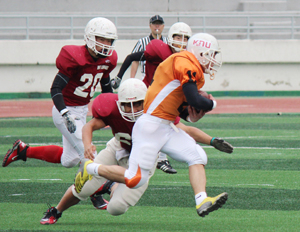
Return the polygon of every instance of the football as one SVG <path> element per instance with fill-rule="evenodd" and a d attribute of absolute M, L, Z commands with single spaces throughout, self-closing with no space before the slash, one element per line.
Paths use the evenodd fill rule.
<path fill-rule="evenodd" d="M 198 90 L 198 93 L 202 96 L 209 99 L 209 94 L 208 93 L 204 91 Z"/>

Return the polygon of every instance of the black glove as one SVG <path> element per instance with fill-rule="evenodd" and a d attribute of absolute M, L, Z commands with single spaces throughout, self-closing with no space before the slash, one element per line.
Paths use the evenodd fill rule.
<path fill-rule="evenodd" d="M 64 120 L 64 122 L 67 128 L 70 133 L 74 133 L 76 130 L 76 124 L 74 120 L 71 116 L 68 110 L 67 112 L 65 112 L 62 116 Z"/>
<path fill-rule="evenodd" d="M 217 149 L 223 152 L 230 153 L 234 152 L 233 151 L 233 146 L 229 143 L 220 138 L 216 137 L 215 137 L 211 140 L 210 144 Z"/>
<path fill-rule="evenodd" d="M 110 82 L 113 89 L 117 89 L 119 86 L 121 82 L 121 77 L 120 79 L 117 75 L 116 77 L 112 78 Z"/>

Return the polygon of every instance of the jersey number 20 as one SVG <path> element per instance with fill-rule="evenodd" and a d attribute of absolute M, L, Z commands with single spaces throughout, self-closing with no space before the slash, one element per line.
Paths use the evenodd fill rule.
<path fill-rule="evenodd" d="M 89 93 L 90 97 L 91 98 L 92 98 L 95 92 L 96 86 L 99 82 L 101 79 L 103 75 L 103 73 L 98 73 L 94 78 L 92 74 L 85 74 L 81 77 L 80 81 L 83 82 L 87 81 L 84 85 L 80 86 L 77 87 L 74 92 L 75 95 L 85 98 L 88 96 Z M 87 89 L 90 89 L 90 92 L 86 92 Z"/>

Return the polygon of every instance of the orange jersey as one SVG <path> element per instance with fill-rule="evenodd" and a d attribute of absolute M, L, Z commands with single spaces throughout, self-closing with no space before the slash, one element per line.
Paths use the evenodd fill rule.
<path fill-rule="evenodd" d="M 179 109 L 187 105 L 186 99 L 181 86 L 190 81 L 195 82 L 198 89 L 202 88 L 205 82 L 204 75 L 201 67 L 198 61 L 195 56 L 191 53 L 187 51 L 182 52 L 173 54 L 160 64 L 156 70 L 152 83 L 147 92 L 144 103 L 144 112 L 163 119 L 174 121 L 175 119 L 180 113 Z"/>

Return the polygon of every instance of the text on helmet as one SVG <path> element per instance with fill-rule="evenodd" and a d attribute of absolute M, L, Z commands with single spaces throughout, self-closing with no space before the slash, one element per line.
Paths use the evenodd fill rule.
<path fill-rule="evenodd" d="M 206 48 L 210 48 L 211 46 L 211 42 L 210 41 L 198 40 L 194 40 L 193 43 L 193 45 L 198 46 L 205 47 Z"/>

